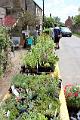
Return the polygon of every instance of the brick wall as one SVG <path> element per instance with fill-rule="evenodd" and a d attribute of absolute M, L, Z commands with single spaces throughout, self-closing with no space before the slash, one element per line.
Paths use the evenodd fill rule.
<path fill-rule="evenodd" d="M 65 26 L 70 27 L 68 28 L 72 28 L 73 22 L 71 17 L 69 16 L 67 20 L 65 22 Z"/>

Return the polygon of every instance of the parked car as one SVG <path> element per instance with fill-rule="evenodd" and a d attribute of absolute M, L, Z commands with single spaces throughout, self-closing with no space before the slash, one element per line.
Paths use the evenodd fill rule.
<path fill-rule="evenodd" d="M 67 27 L 61 27 L 60 30 L 61 28 L 62 37 L 71 37 L 72 35 L 72 34 L 71 30 Z"/>

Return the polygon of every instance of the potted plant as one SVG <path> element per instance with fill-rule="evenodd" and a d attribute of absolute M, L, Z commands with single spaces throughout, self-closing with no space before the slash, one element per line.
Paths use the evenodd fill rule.
<path fill-rule="evenodd" d="M 41 36 L 38 38 L 38 41 L 36 45 L 31 48 L 31 52 L 30 50 L 26 55 L 24 59 L 24 63 L 25 65 L 31 67 L 28 69 L 32 69 L 30 70 L 29 71 L 47 72 L 53 72 L 55 67 L 56 62 L 60 59 L 55 55 L 55 51 L 53 50 L 54 46 L 54 44 L 52 40 L 51 40 L 49 36 L 43 36 L 45 35 Z"/>
<path fill-rule="evenodd" d="M 53 78 L 49 75 L 35 75 L 37 76 L 30 75 L 28 76 L 26 75 L 19 74 L 14 77 L 13 76 L 12 86 L 14 83 L 15 88 L 18 92 L 19 94 L 19 98 L 16 97 L 13 93 L 12 91 L 11 96 L 11 97 L 5 101 L 5 103 L 3 107 L 3 110 L 7 113 L 9 110 L 9 116 L 8 116 L 10 120 L 15 119 L 23 118 L 28 119 L 25 117 L 29 117 L 31 120 L 33 115 L 34 115 L 36 119 L 36 115 L 37 116 L 39 120 L 44 120 L 55 119 L 53 118 L 57 119 L 59 118 L 60 106 L 59 98 L 55 96 L 60 92 L 60 90 L 58 86 L 58 80 L 57 80 Z M 56 95 L 55 93 L 56 90 Z M 4 115 L 3 116 L 4 118 Z"/>
<path fill-rule="evenodd" d="M 73 117 L 77 119 L 77 113 L 79 112 L 80 108 L 80 85 L 73 85 L 69 84 L 65 86 L 64 91 L 65 96 L 67 104 L 70 117 Z"/>

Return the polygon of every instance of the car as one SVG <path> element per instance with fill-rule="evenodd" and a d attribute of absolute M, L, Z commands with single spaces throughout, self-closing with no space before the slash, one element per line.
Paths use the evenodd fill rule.
<path fill-rule="evenodd" d="M 60 28 L 61 30 L 62 37 L 71 37 L 72 35 L 72 34 L 71 30 L 67 27 L 62 27 Z"/>

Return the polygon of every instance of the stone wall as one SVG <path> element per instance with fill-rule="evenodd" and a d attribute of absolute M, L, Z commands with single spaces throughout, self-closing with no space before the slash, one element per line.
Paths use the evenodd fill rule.
<path fill-rule="evenodd" d="M 15 18 L 19 18 L 19 16 L 23 15 L 21 14 L 23 10 L 26 11 L 26 10 L 36 17 L 36 15 L 38 19 L 38 23 L 41 27 L 42 25 L 42 11 L 40 7 L 32 0 L 0 0 L 0 6 L 4 7 L 6 10 L 7 15 L 11 15 L 15 17 Z"/>
<path fill-rule="evenodd" d="M 27 10 L 27 11 L 31 12 L 35 17 L 36 15 L 36 6 L 34 2 L 32 1 L 34 0 L 26 0 Z"/>
<path fill-rule="evenodd" d="M 0 7 L 10 7 L 10 0 L 0 0 Z"/>

